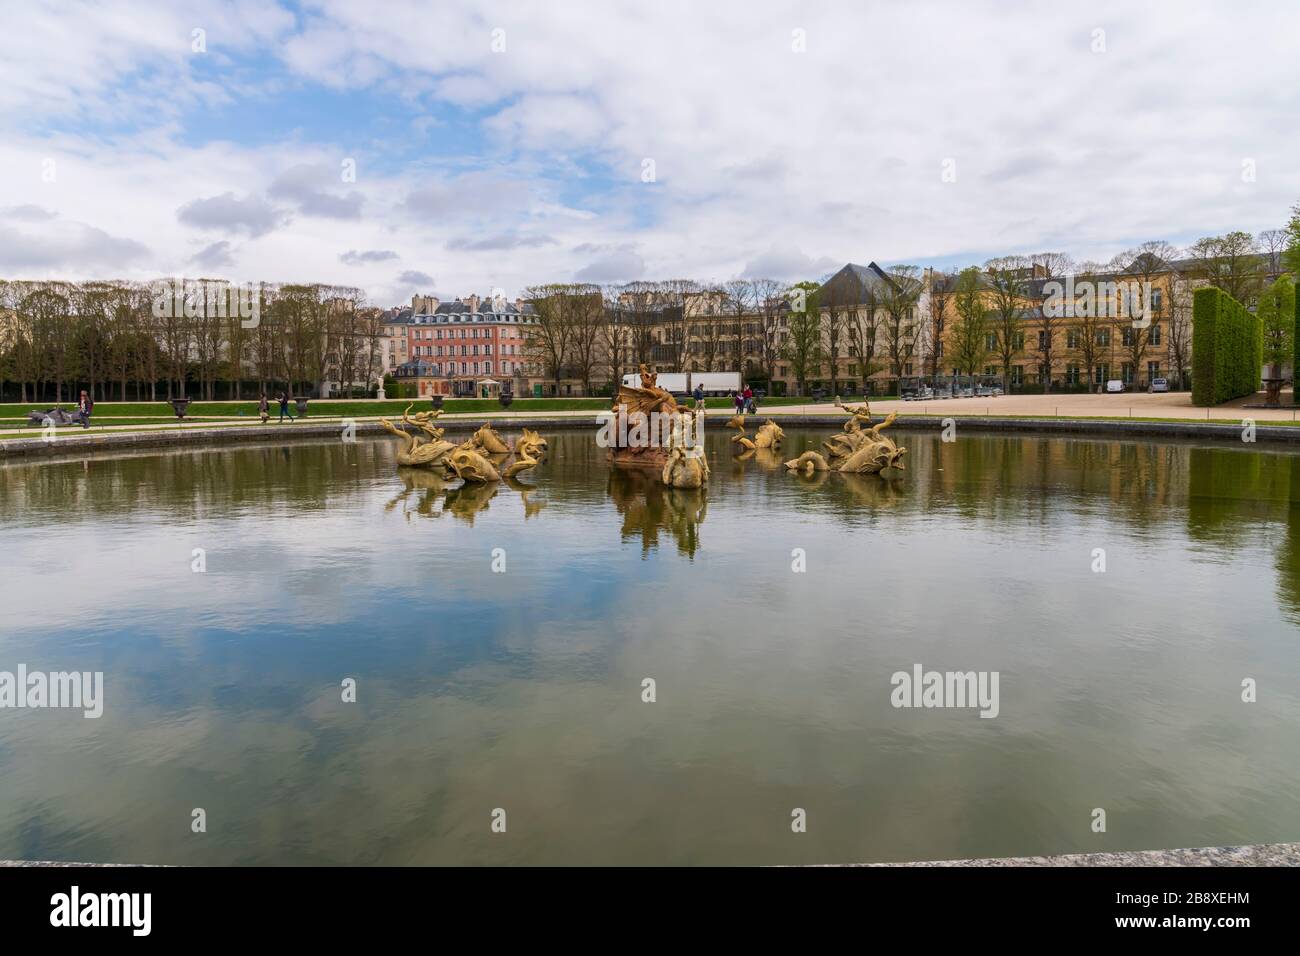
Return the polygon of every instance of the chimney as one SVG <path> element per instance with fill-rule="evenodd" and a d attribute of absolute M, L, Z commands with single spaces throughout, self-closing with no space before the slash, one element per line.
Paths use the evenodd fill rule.
<path fill-rule="evenodd" d="M 468 306 L 470 312 L 475 313 L 479 312 L 480 297 L 476 294 L 472 294 L 463 300 Z"/>

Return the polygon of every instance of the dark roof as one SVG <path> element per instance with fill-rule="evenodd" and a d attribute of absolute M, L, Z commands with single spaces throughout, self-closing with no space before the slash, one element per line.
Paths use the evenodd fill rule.
<path fill-rule="evenodd" d="M 831 298 L 840 304 L 860 303 L 864 301 L 867 292 L 888 284 L 889 280 L 885 272 L 873 261 L 866 266 L 848 263 L 824 282 L 820 288 L 823 304 L 827 304 Z"/>

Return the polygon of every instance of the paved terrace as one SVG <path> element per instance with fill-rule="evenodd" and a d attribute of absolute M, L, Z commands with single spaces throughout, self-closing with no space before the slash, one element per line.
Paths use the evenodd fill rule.
<path fill-rule="evenodd" d="M 1147 419 L 1235 422 L 1250 419 L 1260 423 L 1300 423 L 1300 417 L 1288 391 L 1283 393 L 1281 408 L 1245 408 L 1246 404 L 1263 404 L 1263 393 L 1206 409 L 1192 404 L 1189 393 L 1090 395 L 1010 395 L 991 398 L 970 398 L 924 401 L 872 400 L 871 411 L 880 417 L 894 411 L 905 416 L 1026 418 Z M 156 424 L 111 424 L 112 404 L 103 404 L 101 414 L 93 417 L 90 432 L 193 429 L 238 426 L 262 428 L 291 428 L 304 422 L 320 423 L 344 420 L 342 416 L 314 414 L 309 406 L 307 419 L 278 425 L 275 412 L 266 426 L 246 415 L 217 420 L 205 414 L 206 421 L 161 420 Z M 500 419 L 593 419 L 595 410 L 531 411 L 515 408 L 486 412 L 446 413 L 438 420 L 443 423 Z M 844 413 L 831 402 L 759 407 L 759 416 L 844 417 Z M 36 426 L 0 427 L 0 438 L 31 437 L 40 431 Z M 0 407 L 0 415 L 25 415 L 30 407 L 10 403 Z M 729 417 L 727 409 L 710 409 L 710 418 Z M 377 415 L 347 416 L 358 421 L 377 421 Z M 417 410 L 426 407 L 427 400 L 415 400 Z M 62 426 L 58 433 L 72 432 L 75 426 Z M 394 421 L 401 415 L 384 414 Z M 851 405 L 862 400 L 849 398 Z"/>

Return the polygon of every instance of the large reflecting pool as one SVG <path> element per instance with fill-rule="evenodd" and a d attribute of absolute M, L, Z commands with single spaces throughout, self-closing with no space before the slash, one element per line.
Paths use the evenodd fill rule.
<path fill-rule="evenodd" d="M 0 466 L 0 669 L 104 671 L 104 716 L 61 710 L 0 710 L 0 858 L 199 864 L 766 863 L 876 861 L 1287 841 L 1300 834 L 1300 456 L 1235 447 L 967 435 L 901 434 L 910 468 L 900 479 L 788 476 L 773 455 L 736 462 L 721 430 L 709 436 L 713 478 L 707 492 L 669 492 L 638 475 L 610 474 L 591 432 L 552 434 L 550 459 L 520 484 L 459 490 L 395 468 L 391 440 L 269 446 Z M 891 707 L 891 675 L 913 667 L 1000 673 L 1000 713 Z M 826 436 L 789 430 L 785 458 Z M 806 810 L 807 833 L 792 833 L 792 809 Z M 191 832 L 193 809 L 206 811 L 206 833 Z M 506 833 L 491 832 L 494 809 L 506 810 Z M 1093 808 L 1106 810 L 1106 833 L 1093 833 Z M 1257 681 L 1257 701 L 1242 702 L 1244 679 Z M 356 703 L 342 701 L 344 679 L 356 680 Z M 642 702 L 644 679 L 655 680 L 655 703 Z"/>

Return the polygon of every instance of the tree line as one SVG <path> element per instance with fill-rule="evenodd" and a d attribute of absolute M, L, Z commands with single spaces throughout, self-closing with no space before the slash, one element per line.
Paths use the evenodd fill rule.
<path fill-rule="evenodd" d="M 66 281 L 0 281 L 0 392 L 21 402 L 70 400 L 84 387 L 96 400 L 156 400 L 183 397 L 240 399 L 249 393 L 318 391 L 325 381 L 366 387 L 377 378 L 383 360 L 381 311 L 367 305 L 361 289 L 321 284 L 257 284 L 244 290 L 216 280 L 167 280 L 149 284 L 124 281 L 70 282 Z M 233 307 L 242 294 L 255 313 Z"/>

